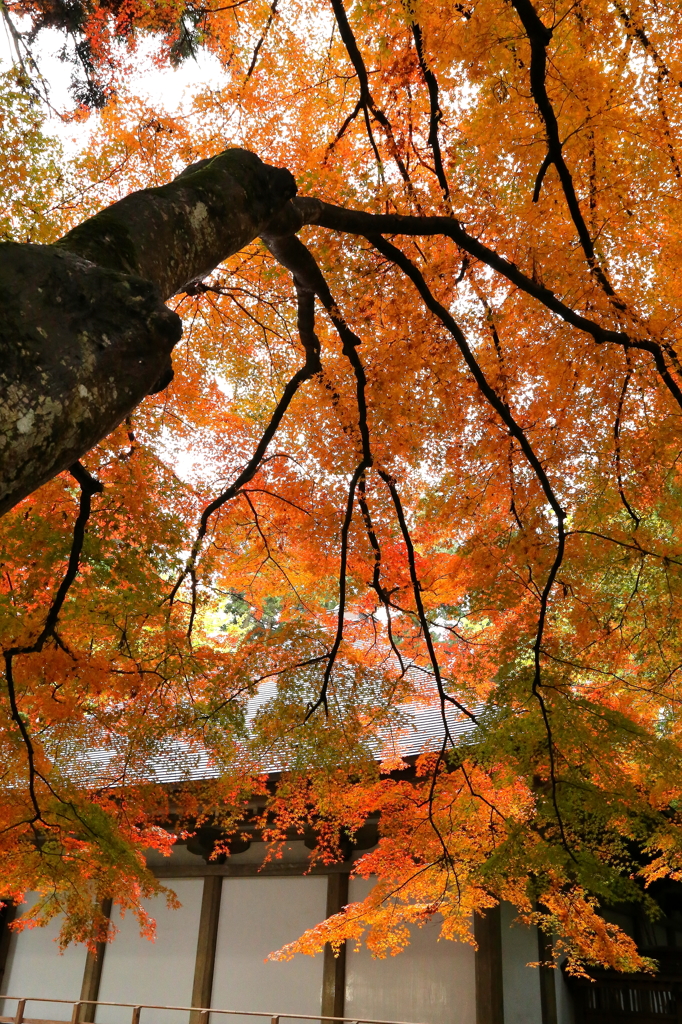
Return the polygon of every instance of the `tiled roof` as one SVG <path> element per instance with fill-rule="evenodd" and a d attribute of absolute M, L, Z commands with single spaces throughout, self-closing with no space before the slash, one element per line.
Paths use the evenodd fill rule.
<path fill-rule="evenodd" d="M 70 760 L 69 774 L 75 774 L 89 785 L 117 787 L 125 782 L 167 784 L 204 780 L 217 777 L 223 772 L 205 748 L 177 739 L 131 764 L 123 743 L 118 744 L 115 737 L 109 737 L 105 744 L 92 746 L 86 753 L 81 752 Z M 377 760 L 414 757 L 426 750 L 437 750 L 443 742 L 444 730 L 440 706 L 436 704 L 413 703 L 401 706 L 401 728 L 382 730 L 376 742 Z M 473 730 L 473 723 L 452 706 L 447 706 L 446 713 L 450 734 L 455 741 Z M 275 748 L 258 763 L 257 771 L 273 773 L 286 769 L 286 754 L 284 746 L 279 754 Z M 274 684 L 265 683 L 250 704 L 246 718 L 252 718 L 258 708 L 263 706 L 274 691 Z"/>

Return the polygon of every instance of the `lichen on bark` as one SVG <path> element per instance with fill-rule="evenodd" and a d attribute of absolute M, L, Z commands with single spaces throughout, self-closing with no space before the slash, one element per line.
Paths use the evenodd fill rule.
<path fill-rule="evenodd" d="M 232 149 L 187 168 L 170 184 L 133 193 L 75 228 L 56 244 L 91 260 L 99 265 L 137 275 L 156 282 L 164 298 L 168 298 L 193 279 L 204 276 L 229 255 L 240 250 L 253 239 L 296 192 L 295 182 L 290 172 L 263 164 L 256 155 L 242 149 Z"/>

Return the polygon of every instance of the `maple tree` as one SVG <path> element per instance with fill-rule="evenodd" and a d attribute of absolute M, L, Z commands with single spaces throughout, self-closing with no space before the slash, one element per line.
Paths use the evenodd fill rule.
<path fill-rule="evenodd" d="M 245 2 L 221 7 L 96 3 L 62 7 L 16 0 L 2 9 L 71 31 L 96 93 L 79 91 L 80 102 L 109 98 L 85 151 L 69 167 L 70 196 L 34 210 L 36 239 L 53 245 L 111 269 L 98 244 L 96 210 L 139 188 L 145 204 L 184 166 L 227 152 L 193 173 L 249 166 L 234 211 L 252 224 L 238 245 L 198 252 L 190 275 L 171 269 L 177 237 L 199 238 L 195 204 L 153 254 L 158 274 L 114 244 L 115 272 L 171 281 L 161 295 L 186 325 L 173 357 L 174 379 L 144 399 L 156 372 L 99 433 L 33 474 L 22 499 L 2 518 L 1 610 L 4 662 L 0 868 L 7 897 L 37 889 L 36 920 L 65 910 L 64 939 L 97 940 L 110 927 L 98 908 L 107 896 L 146 919 L 139 900 L 160 887 L 143 866 L 144 848 L 168 849 L 181 830 L 207 819 L 234 835 L 249 796 L 261 795 L 260 825 L 269 840 L 315 828 L 318 858 L 333 860 L 370 814 L 380 814 L 380 843 L 355 865 L 378 880 L 368 899 L 313 929 L 282 956 L 365 935 L 374 952 L 395 951 L 407 940 L 406 924 L 440 913 L 445 937 L 469 937 L 472 913 L 505 898 L 557 939 L 572 965 L 648 966 L 630 938 L 597 913 L 602 903 L 637 900 L 653 913 L 652 886 L 682 870 L 680 721 L 680 369 L 678 352 L 682 83 L 682 48 L 675 10 L 649 1 L 437 3 Z M 220 60 L 223 77 L 182 116 L 147 107 L 120 83 L 144 32 L 161 34 L 160 62 L 204 45 Z M 389 740 L 406 728 L 409 702 L 442 708 L 442 745 L 407 765 Z M 247 181 L 266 165 L 298 184 L 256 217 Z M 154 758 L 174 759 L 187 781 L 173 790 L 153 784 Z M 118 208 L 127 242 L 155 242 L 124 199 Z M 192 764 L 206 750 L 216 778 L 192 782 Z M 248 723 L 248 703 L 265 680 L 271 687 Z M 61 174 L 51 166 L 36 173 L 48 194 Z M 273 789 L 263 774 L 268 765 L 287 766 Z M 12 253 L 29 228 L 14 215 Z"/>

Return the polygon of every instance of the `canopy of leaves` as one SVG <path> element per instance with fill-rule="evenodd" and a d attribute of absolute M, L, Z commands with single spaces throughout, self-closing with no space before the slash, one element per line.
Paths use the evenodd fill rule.
<path fill-rule="evenodd" d="M 679 354 L 682 224 L 682 39 L 676 7 L 646 0 L 477 0 L 461 2 L 247 0 L 200 11 L 201 41 L 221 60 L 222 77 L 182 115 L 147 107 L 119 87 L 69 174 L 75 196 L 60 218 L 69 224 L 133 189 L 162 183 L 185 164 L 238 144 L 295 173 L 301 196 L 319 199 L 297 241 L 258 240 L 172 304 L 185 320 L 185 337 L 174 353 L 175 380 L 83 460 L 104 490 L 93 495 L 66 474 L 21 503 L 3 520 L 0 619 L 7 672 L 1 726 L 0 868 L 8 896 L 38 888 L 37 916 L 68 911 L 65 938 L 94 939 L 104 926 L 95 909 L 105 895 L 134 910 L 154 885 L 140 854 L 205 816 L 234 830 L 249 793 L 266 796 L 265 834 L 276 841 L 290 829 L 318 829 L 317 857 L 334 858 L 370 813 L 380 814 L 380 843 L 357 867 L 379 879 L 370 898 L 304 936 L 294 951 L 364 935 L 379 956 L 402 947 L 408 923 L 440 913 L 446 937 L 468 937 L 472 911 L 504 898 L 559 939 L 576 969 L 585 961 L 634 970 L 645 964 L 630 939 L 596 913 L 600 903 L 648 899 L 646 885 L 682 872 L 680 671 L 682 667 L 682 399 Z M 90 38 L 92 65 L 116 77 L 114 38 L 174 27 L 179 47 L 180 6 L 92 3 L 78 8 L 76 29 Z M 402 728 L 406 701 L 442 706 L 444 742 L 409 769 L 392 756 L 386 737 Z M 177 757 L 188 777 L 198 750 L 208 749 L 220 780 L 166 792 L 148 780 L 153 757 Z M 38 183 L 50 180 L 48 153 L 36 142 L 28 154 Z M 452 743 L 446 722 L 453 713 L 472 722 L 466 742 Z M 247 731 L 248 702 L 266 679 L 271 685 Z M 79 570 L 52 619 L 70 556 Z M 263 766 L 287 765 L 277 788 L 265 786 Z M 46 6 L 18 1 L 10 9 L 47 20 Z M 92 746 L 111 752 L 106 767 L 89 767 Z M 18 98 L 15 117 L 34 117 Z"/>
<path fill-rule="evenodd" d="M 22 75 L 7 71 L 0 74 L 0 135 L 3 144 L 0 156 L 0 239 L 22 242 L 50 242 L 58 236 L 58 218 L 65 199 L 60 145 L 42 130 L 43 112 L 26 96 Z"/>

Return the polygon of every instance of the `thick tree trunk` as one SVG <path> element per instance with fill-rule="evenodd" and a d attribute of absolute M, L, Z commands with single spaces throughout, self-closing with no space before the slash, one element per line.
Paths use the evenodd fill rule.
<path fill-rule="evenodd" d="M 75 228 L 54 246 L 7 243 L 0 245 L 0 514 L 75 461 L 119 424 L 148 393 L 166 385 L 172 376 L 170 354 L 181 335 L 181 319 L 162 302 L 253 240 L 297 191 L 290 172 L 268 166 L 246 150 L 233 149 L 188 168 L 169 185 L 134 193 Z"/>

